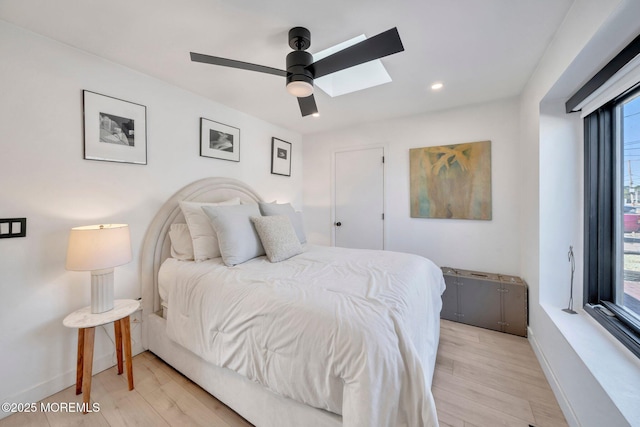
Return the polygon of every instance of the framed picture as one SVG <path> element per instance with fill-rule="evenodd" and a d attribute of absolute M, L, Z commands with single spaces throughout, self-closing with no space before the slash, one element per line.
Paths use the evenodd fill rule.
<path fill-rule="evenodd" d="M 272 137 L 272 142 L 271 174 L 287 176 L 291 176 L 291 143 Z"/>
<path fill-rule="evenodd" d="M 147 164 L 146 129 L 146 107 L 138 104 L 84 90 L 83 95 L 84 130 L 84 159 L 139 164 Z"/>
<path fill-rule="evenodd" d="M 220 159 L 238 162 L 240 161 L 240 129 L 233 127 L 204 118 L 201 118 L 200 126 L 201 130 L 200 143 L 200 156 Z"/>
<path fill-rule="evenodd" d="M 410 149 L 410 210 L 412 218 L 436 218 L 486 220 L 492 220 L 491 150 L 491 140 L 467 143 Z"/>

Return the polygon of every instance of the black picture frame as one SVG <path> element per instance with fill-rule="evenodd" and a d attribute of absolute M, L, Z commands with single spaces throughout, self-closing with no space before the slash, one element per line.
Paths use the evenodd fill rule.
<path fill-rule="evenodd" d="M 291 160 L 292 144 L 272 136 L 271 159 L 271 173 L 274 174 L 284 176 L 291 176 Z"/>
<path fill-rule="evenodd" d="M 221 123 L 201 117 L 200 122 L 200 156 L 238 162 L 240 161 L 240 129 Z"/>
<path fill-rule="evenodd" d="M 147 139 L 146 106 L 86 90 L 83 91 L 84 155 L 84 159 L 112 162 L 147 165 Z"/>

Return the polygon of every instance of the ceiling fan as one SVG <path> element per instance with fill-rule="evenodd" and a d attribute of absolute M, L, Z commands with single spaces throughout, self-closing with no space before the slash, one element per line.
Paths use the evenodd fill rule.
<path fill-rule="evenodd" d="M 191 52 L 191 61 L 260 72 L 286 77 L 286 86 L 289 93 L 297 97 L 302 116 L 317 114 L 318 112 L 313 93 L 313 83 L 314 79 L 399 52 L 405 50 L 396 27 L 314 62 L 311 54 L 306 51 L 311 43 L 309 30 L 302 27 L 294 27 L 288 33 L 290 48 L 295 49 L 286 56 L 286 71 L 270 67 L 234 60 Z"/>

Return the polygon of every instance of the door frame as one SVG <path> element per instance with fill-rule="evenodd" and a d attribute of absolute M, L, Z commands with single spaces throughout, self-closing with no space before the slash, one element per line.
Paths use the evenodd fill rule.
<path fill-rule="evenodd" d="M 331 216 L 329 225 L 331 230 L 330 234 L 331 246 L 335 246 L 336 238 L 336 231 L 335 227 L 336 217 L 336 181 L 335 177 L 336 169 L 336 155 L 343 152 L 356 151 L 381 148 L 385 160 L 383 164 L 383 186 L 382 190 L 384 219 L 383 222 L 383 250 L 387 249 L 388 218 L 387 211 L 387 199 L 386 195 L 387 181 L 386 165 L 389 163 L 388 155 L 389 149 L 387 143 L 380 143 L 376 144 L 365 144 L 345 147 L 333 150 L 331 156 L 330 186 L 331 208 Z"/>

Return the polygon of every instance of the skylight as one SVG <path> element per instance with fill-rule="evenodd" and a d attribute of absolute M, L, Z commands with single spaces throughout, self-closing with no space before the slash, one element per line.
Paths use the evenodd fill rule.
<path fill-rule="evenodd" d="M 314 85 L 321 89 L 331 97 L 335 97 L 391 82 L 392 80 L 381 61 L 379 59 L 356 66 L 321 77 L 314 80 Z M 366 35 L 361 35 L 354 38 L 324 50 L 312 55 L 315 62 L 338 51 L 360 42 L 366 39 Z"/>

